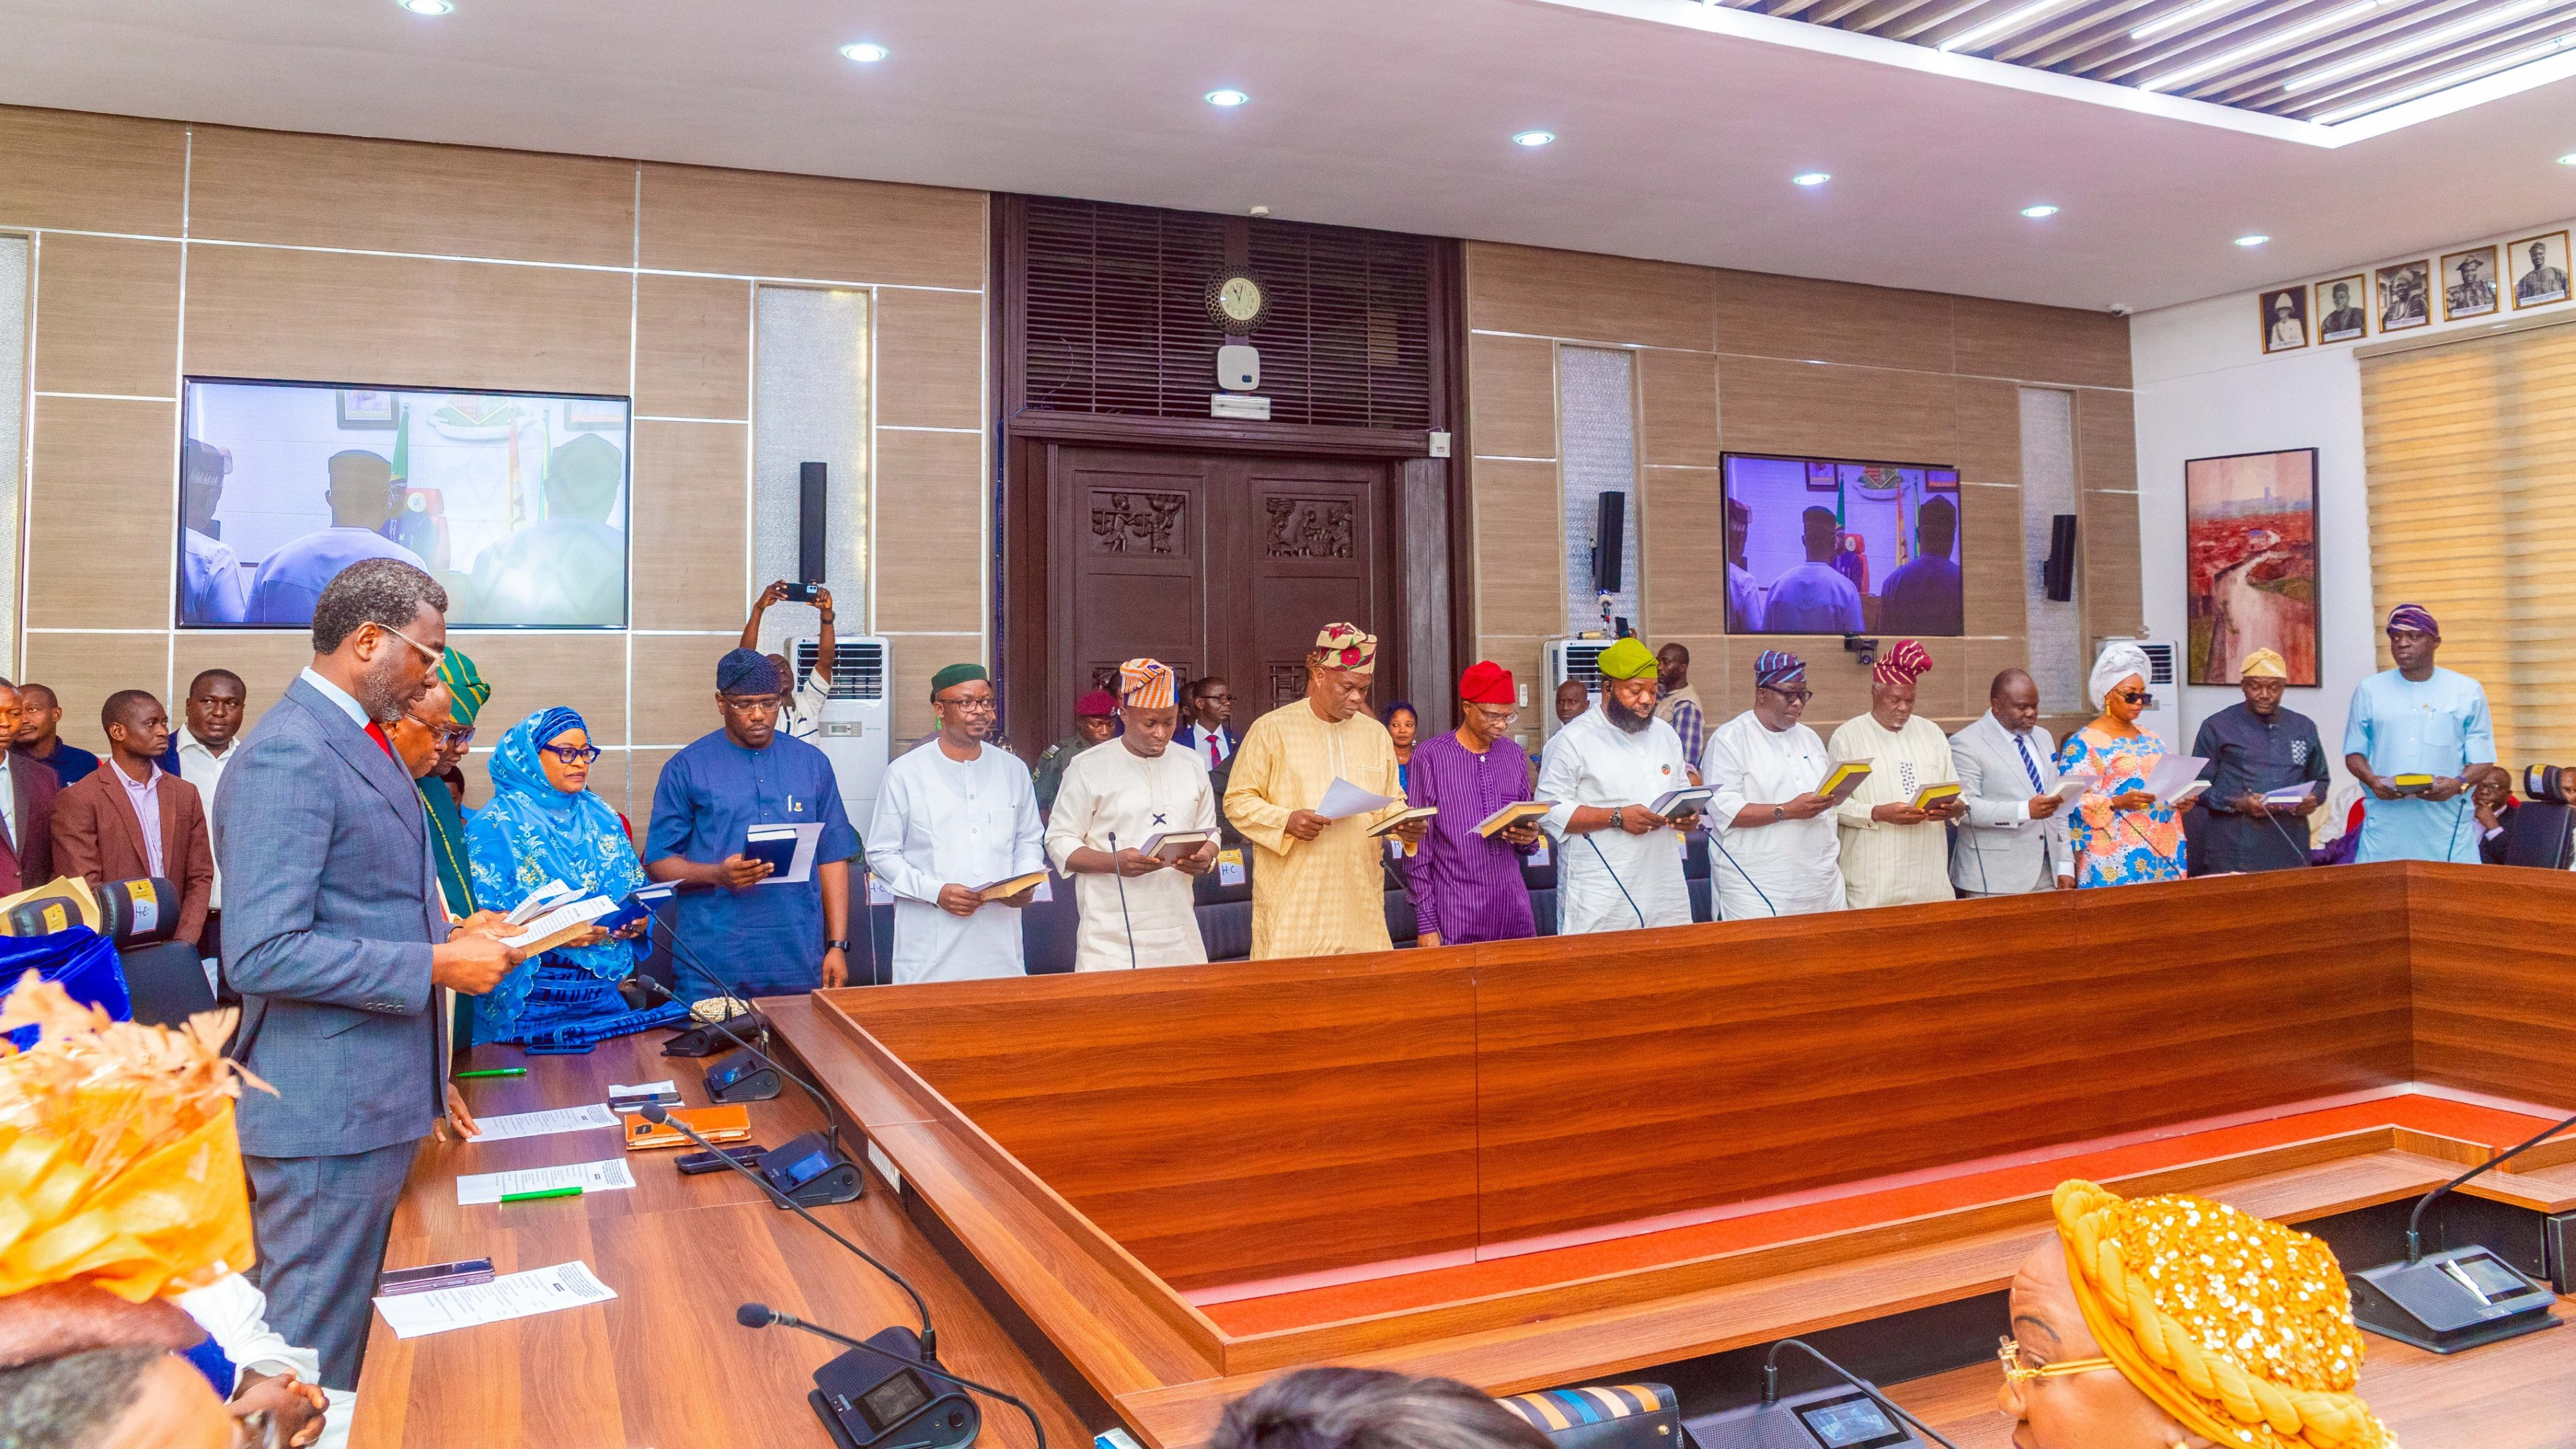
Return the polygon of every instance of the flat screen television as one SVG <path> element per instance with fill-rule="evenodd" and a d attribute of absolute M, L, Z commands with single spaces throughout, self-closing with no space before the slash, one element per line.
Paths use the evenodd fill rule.
<path fill-rule="evenodd" d="M 622 628 L 628 621 L 630 403 L 623 397 L 370 388 L 311 383 L 191 378 L 186 381 L 180 467 L 177 625 L 184 628 L 304 627 L 329 579 L 358 559 L 390 556 L 420 565 L 443 582 L 451 627 Z"/>
<path fill-rule="evenodd" d="M 1944 466 L 1730 453 L 1722 457 L 1728 632 L 1738 634 L 1956 636 L 1964 633 L 1958 469 Z"/>

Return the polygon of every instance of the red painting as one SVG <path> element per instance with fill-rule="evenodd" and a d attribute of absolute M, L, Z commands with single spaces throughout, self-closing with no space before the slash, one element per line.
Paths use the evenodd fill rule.
<path fill-rule="evenodd" d="M 2269 647 L 2283 656 L 2291 686 L 2320 684 L 2317 656 L 2316 449 L 2294 450 L 2192 460 L 2185 465 L 2189 629 L 2187 682 L 2198 685 L 2234 684 L 2244 657 Z"/>

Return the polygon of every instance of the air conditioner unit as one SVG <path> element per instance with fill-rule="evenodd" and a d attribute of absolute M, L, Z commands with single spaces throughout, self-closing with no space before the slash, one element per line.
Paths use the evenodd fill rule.
<path fill-rule="evenodd" d="M 2138 718 L 2139 727 L 2153 731 L 2172 754 L 2186 754 L 2191 741 L 2178 735 L 2182 725 L 2180 670 L 2183 657 L 2181 646 L 2171 642 L 2130 639 L 2147 655 L 2149 666 L 2146 685 L 2151 699 Z M 2120 636 L 2096 639 L 2094 658 L 2098 658 L 2100 649 Z"/>
<path fill-rule="evenodd" d="M 855 830 L 866 833 L 889 761 L 891 712 L 887 693 L 890 664 L 889 644 L 882 637 L 838 637 L 831 688 L 817 733 L 809 740 L 830 758 L 843 804 Z M 789 641 L 798 681 L 806 680 L 815 666 L 819 645 L 815 638 Z"/>
<path fill-rule="evenodd" d="M 1617 641 L 1605 639 L 1556 639 L 1543 642 L 1544 691 L 1531 702 L 1541 721 L 1543 742 L 1551 738 L 1560 727 L 1556 718 L 1554 704 L 1557 690 L 1568 679 L 1580 681 L 1590 696 L 1597 700 L 1602 683 L 1597 667 L 1597 656 Z"/>

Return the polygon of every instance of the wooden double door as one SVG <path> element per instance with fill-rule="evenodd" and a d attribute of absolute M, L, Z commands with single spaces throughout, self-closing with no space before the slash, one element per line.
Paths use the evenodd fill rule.
<path fill-rule="evenodd" d="M 1322 625 L 1347 619 L 1381 636 L 1381 678 L 1391 678 L 1390 466 L 1382 462 L 1058 446 L 1050 448 L 1050 709 L 1047 736 L 1066 727 L 1073 698 L 1093 687 L 1112 687 L 1120 661 L 1141 656 L 1159 658 L 1188 679 L 1215 673 L 1232 685 L 1235 729 L 1304 691 L 1303 659 Z"/>

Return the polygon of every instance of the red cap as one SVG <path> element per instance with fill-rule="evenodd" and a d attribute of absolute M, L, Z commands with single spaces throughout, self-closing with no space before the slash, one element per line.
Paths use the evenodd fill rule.
<path fill-rule="evenodd" d="M 1515 681 L 1510 671 L 1490 661 L 1478 661 L 1466 670 L 1460 681 L 1460 699 L 1466 703 L 1513 705 L 1516 701 Z"/>
<path fill-rule="evenodd" d="M 1082 695 L 1077 699 L 1074 712 L 1077 717 L 1114 717 L 1118 712 L 1117 698 L 1107 690 L 1095 689 Z"/>

